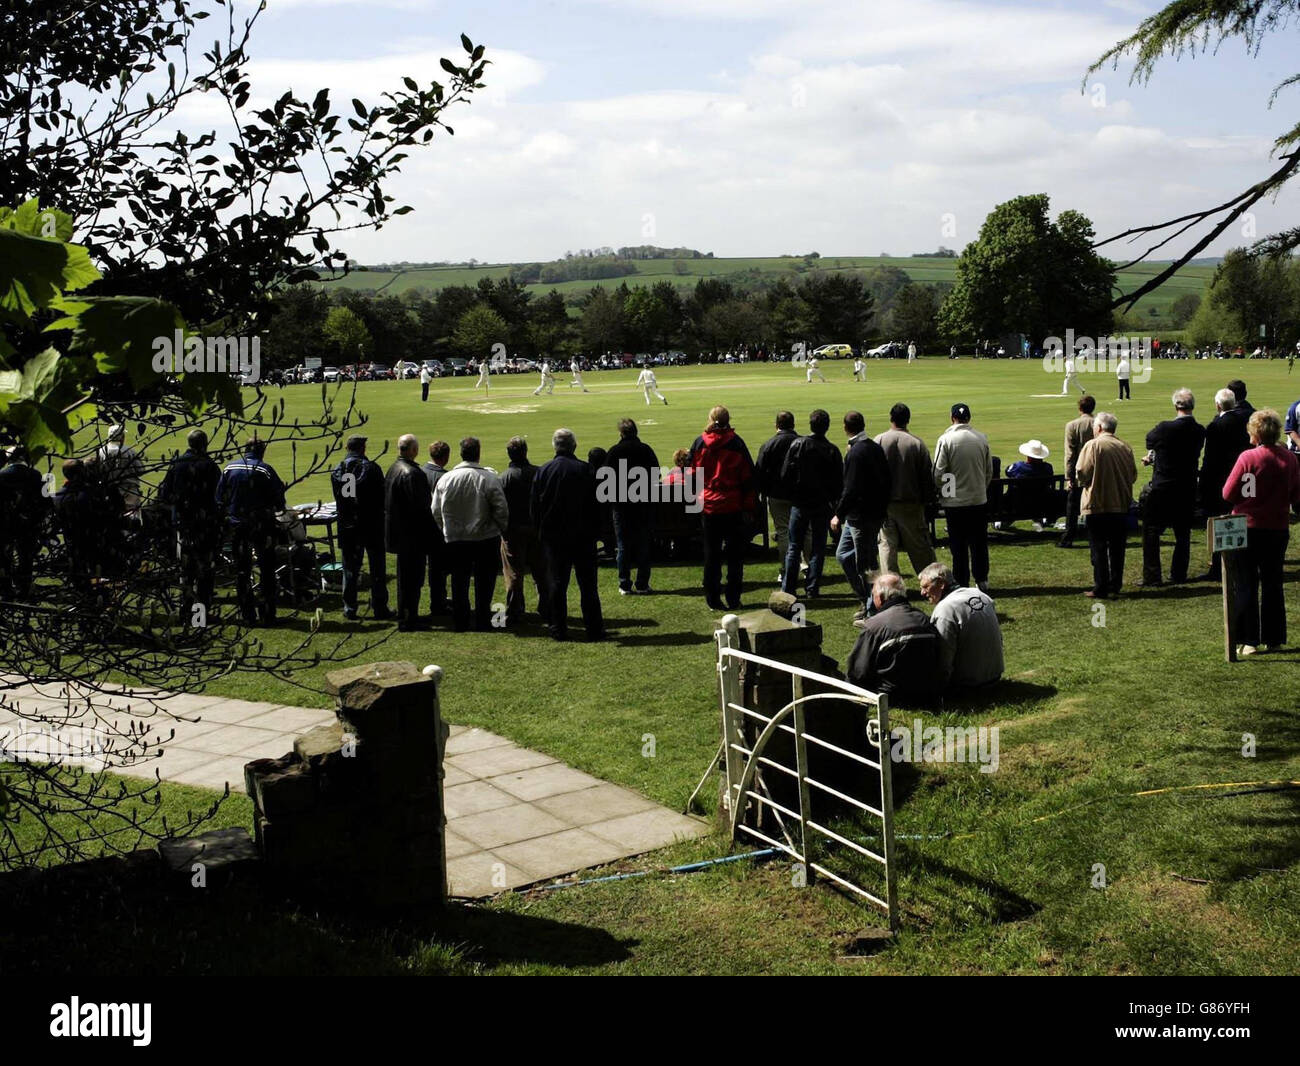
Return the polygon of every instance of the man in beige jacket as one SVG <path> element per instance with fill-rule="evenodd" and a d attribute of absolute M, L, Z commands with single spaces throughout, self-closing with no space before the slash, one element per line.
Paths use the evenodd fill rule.
<path fill-rule="evenodd" d="M 1095 587 L 1084 594 L 1091 598 L 1104 599 L 1118 595 L 1121 588 L 1128 531 L 1128 516 L 1133 498 L 1132 488 L 1137 478 L 1136 462 L 1131 447 L 1114 435 L 1118 422 L 1113 414 L 1098 411 L 1094 419 L 1094 436 L 1081 448 L 1076 467 L 1076 476 L 1082 488 L 1081 510 L 1088 530 Z"/>

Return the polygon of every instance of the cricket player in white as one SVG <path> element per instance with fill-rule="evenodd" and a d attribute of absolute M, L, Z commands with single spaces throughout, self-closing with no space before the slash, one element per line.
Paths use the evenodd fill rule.
<path fill-rule="evenodd" d="M 546 360 L 542 360 L 540 367 L 541 380 L 537 388 L 534 390 L 533 395 L 539 395 L 545 389 L 548 395 L 553 394 L 554 384 L 554 378 L 551 371 L 549 362 Z"/>
<path fill-rule="evenodd" d="M 1119 400 L 1131 399 L 1131 364 L 1127 353 L 1121 353 L 1116 369 L 1119 391 Z"/>
<path fill-rule="evenodd" d="M 914 342 L 909 342 L 907 349 L 907 362 L 912 363 L 916 361 L 917 353 L 917 348 Z"/>
<path fill-rule="evenodd" d="M 1081 392 L 1086 392 L 1079 383 L 1076 376 L 1075 361 L 1072 355 L 1066 357 L 1063 383 L 1061 395 L 1063 396 L 1069 393 L 1072 385 L 1079 388 Z"/>
<path fill-rule="evenodd" d="M 807 362 L 806 379 L 806 383 L 811 383 L 815 374 L 820 381 L 825 383 L 826 379 L 822 373 L 818 368 L 818 361 L 810 356 Z"/>
<path fill-rule="evenodd" d="M 656 376 L 651 368 L 647 367 L 640 372 L 635 387 L 640 388 L 643 392 L 646 404 L 650 406 L 652 393 L 666 405 L 668 401 L 657 388 Z"/>
<path fill-rule="evenodd" d="M 479 369 L 479 377 L 474 388 L 477 390 L 481 385 L 490 395 L 490 360 L 485 359 L 480 362 Z"/>
<path fill-rule="evenodd" d="M 853 368 L 853 375 L 855 380 L 861 381 L 865 382 L 865 362 L 860 358 L 855 360 Z"/>
<path fill-rule="evenodd" d="M 570 366 L 573 378 L 569 384 L 571 388 L 575 386 L 579 387 L 585 394 L 591 391 L 583 384 L 581 365 L 576 357 L 571 360 Z"/>

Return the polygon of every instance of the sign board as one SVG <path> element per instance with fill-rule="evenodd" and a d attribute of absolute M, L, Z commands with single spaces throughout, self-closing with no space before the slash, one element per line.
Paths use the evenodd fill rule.
<path fill-rule="evenodd" d="M 320 368 L 322 364 L 322 357 L 305 357 L 303 363 L 304 367 L 309 370 L 312 370 Z"/>
<path fill-rule="evenodd" d="M 1241 549 L 1247 546 L 1247 517 L 1242 515 L 1211 518 L 1212 534 L 1212 551 L 1216 553 Z"/>

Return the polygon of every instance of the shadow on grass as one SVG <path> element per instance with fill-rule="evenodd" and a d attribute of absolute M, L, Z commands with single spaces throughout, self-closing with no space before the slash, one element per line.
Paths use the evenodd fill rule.
<path fill-rule="evenodd" d="M 476 907 L 453 906 L 429 929 L 440 941 L 476 945 L 465 952 L 468 958 L 488 966 L 513 963 L 568 967 L 599 966 L 628 960 L 639 941 L 633 939 L 621 940 L 601 929 L 534 916 Z"/>

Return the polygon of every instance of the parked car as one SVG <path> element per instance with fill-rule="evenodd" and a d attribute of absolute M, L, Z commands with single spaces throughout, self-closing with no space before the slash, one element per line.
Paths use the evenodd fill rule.
<path fill-rule="evenodd" d="M 463 376 L 469 373 L 467 360 L 460 358 L 451 358 L 445 361 L 445 365 L 449 373 L 454 376 Z"/>
<path fill-rule="evenodd" d="M 901 345 L 894 342 L 887 342 L 883 344 L 868 350 L 866 354 L 871 357 L 878 358 L 892 358 L 896 357 L 902 353 L 903 349 Z"/>
<path fill-rule="evenodd" d="M 812 356 L 819 359 L 840 359 L 851 358 L 854 352 L 850 345 L 842 343 L 833 343 L 820 346 L 812 351 Z"/>
<path fill-rule="evenodd" d="M 336 382 L 340 380 L 340 372 L 339 368 L 331 366 L 322 367 L 322 380 L 328 383 Z"/>
<path fill-rule="evenodd" d="M 427 368 L 434 377 L 441 377 L 446 373 L 446 369 L 441 361 L 434 359 L 426 359 L 421 363 L 422 367 Z"/>
<path fill-rule="evenodd" d="M 395 374 L 392 368 L 383 364 L 371 363 L 368 368 L 369 380 L 391 380 L 395 378 Z"/>
<path fill-rule="evenodd" d="M 407 380 L 419 377 L 420 373 L 420 365 L 412 361 L 402 361 L 397 364 L 396 371 L 397 375 L 403 380 Z"/>

